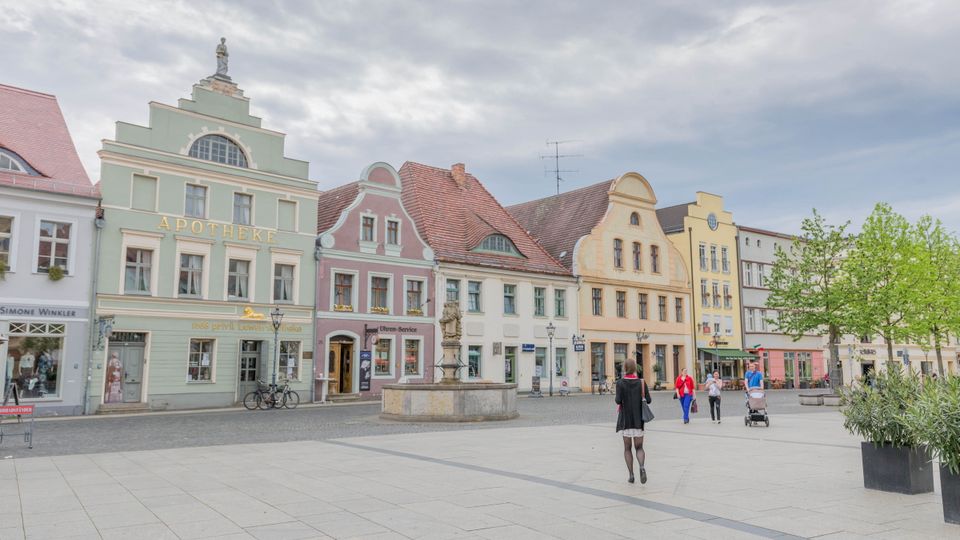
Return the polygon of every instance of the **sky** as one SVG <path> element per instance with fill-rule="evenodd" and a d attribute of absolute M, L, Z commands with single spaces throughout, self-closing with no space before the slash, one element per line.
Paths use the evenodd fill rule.
<path fill-rule="evenodd" d="M 385 160 L 398 168 L 407 160 L 445 167 L 461 161 L 506 206 L 556 193 L 546 140 L 571 140 L 560 151 L 578 156 L 561 160 L 563 192 L 636 171 L 648 178 L 662 206 L 692 201 L 699 190 L 720 194 L 739 224 L 793 233 L 815 207 L 832 222 L 861 221 L 879 200 L 912 219 L 927 213 L 960 230 L 960 54 L 960 2 L 950 0 L 662 1 L 322 1 L 209 0 L 182 2 L 0 0 L 1 82 L 57 95 L 84 164 L 93 179 L 98 178 L 100 141 L 113 138 L 116 120 L 146 125 L 149 100 L 173 104 L 216 68 L 214 51 L 221 35 L 228 39 L 231 78 L 241 86 L 264 127 L 286 132 L 286 156 L 310 161 L 310 176 L 325 190 L 355 180 L 368 163 Z"/>

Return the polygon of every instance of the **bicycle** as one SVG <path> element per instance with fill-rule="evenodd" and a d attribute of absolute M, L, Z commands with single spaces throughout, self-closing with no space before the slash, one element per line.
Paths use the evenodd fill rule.
<path fill-rule="evenodd" d="M 281 387 L 273 383 L 268 384 L 261 380 L 257 380 L 258 386 L 257 390 L 249 393 L 243 398 L 243 406 L 249 410 L 279 408 L 295 409 L 299 403 L 299 394 L 290 388 L 286 381 Z"/>

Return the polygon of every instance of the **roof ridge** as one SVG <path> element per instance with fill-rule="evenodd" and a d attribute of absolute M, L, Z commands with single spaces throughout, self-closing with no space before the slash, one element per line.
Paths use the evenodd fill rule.
<path fill-rule="evenodd" d="M 686 206 L 688 206 L 692 204 L 696 204 L 696 201 L 690 201 L 692 202 L 684 203 L 680 203 L 668 206 L 657 208 L 655 208 L 656 211 L 665 210 L 677 207 Z"/>
<path fill-rule="evenodd" d="M 19 87 L 9 85 L 0 83 L 0 89 L 4 89 L 20 93 L 42 97 L 50 99 L 55 100 L 57 99 L 55 95 Z"/>
<path fill-rule="evenodd" d="M 610 184 L 617 179 L 609 179 L 607 180 L 601 181 L 566 192 L 552 195 L 515 204 L 507 207 L 508 208 L 515 208 L 526 205 L 538 204 L 551 199 L 558 199 L 572 195 L 605 184 Z"/>

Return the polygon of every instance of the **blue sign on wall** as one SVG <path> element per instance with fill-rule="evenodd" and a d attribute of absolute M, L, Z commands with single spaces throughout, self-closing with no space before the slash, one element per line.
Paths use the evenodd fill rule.
<path fill-rule="evenodd" d="M 372 372 L 372 352 L 367 350 L 360 350 L 360 357 L 359 382 L 359 391 L 369 391 L 370 387 Z"/>
<path fill-rule="evenodd" d="M 535 344 L 531 344 L 525 343 L 523 344 L 522 345 L 522 352 L 534 352 L 535 350 Z"/>

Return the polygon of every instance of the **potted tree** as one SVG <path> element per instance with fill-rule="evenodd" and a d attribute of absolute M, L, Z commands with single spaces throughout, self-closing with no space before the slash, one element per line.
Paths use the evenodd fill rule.
<path fill-rule="evenodd" d="M 889 369 L 877 374 L 873 386 L 861 384 L 847 390 L 844 396 L 844 427 L 849 431 L 866 439 L 861 444 L 864 486 L 869 489 L 910 494 L 933 492 L 933 472 L 926 448 L 922 447 L 914 431 L 907 424 L 907 411 L 913 404 L 922 387 L 919 377 L 913 373 L 905 374 L 897 369 Z"/>
<path fill-rule="evenodd" d="M 929 449 L 940 461 L 940 473 L 944 520 L 949 523 L 960 524 L 960 376 L 949 376 L 940 381 L 928 381 L 916 399 L 910 406 L 907 412 L 907 422 L 917 439 Z"/>

